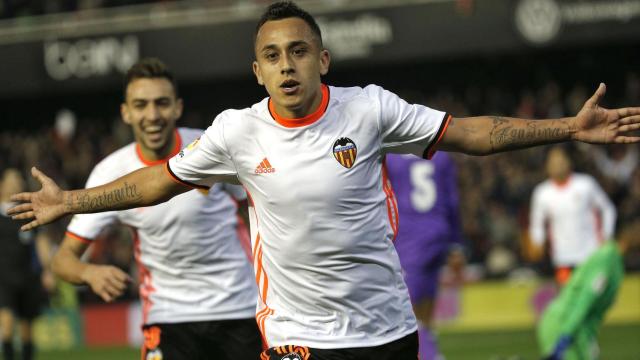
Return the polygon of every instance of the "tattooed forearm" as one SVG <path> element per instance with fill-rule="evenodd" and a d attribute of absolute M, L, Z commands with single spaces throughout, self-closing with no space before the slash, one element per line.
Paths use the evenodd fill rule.
<path fill-rule="evenodd" d="M 491 152 L 497 152 L 523 148 L 535 145 L 546 144 L 569 140 L 571 135 L 575 131 L 566 119 L 538 121 L 539 120 L 525 120 L 507 119 L 502 117 L 492 116 L 492 126 L 489 136 L 489 140 Z"/>
<path fill-rule="evenodd" d="M 71 194 L 67 199 L 66 203 L 67 209 L 74 213 L 88 213 L 109 210 L 116 210 L 141 201 L 142 195 L 138 190 L 136 184 L 129 184 L 124 181 L 124 185 L 117 189 L 110 191 L 104 191 L 96 195 L 91 195 L 89 191 L 78 191 Z"/>

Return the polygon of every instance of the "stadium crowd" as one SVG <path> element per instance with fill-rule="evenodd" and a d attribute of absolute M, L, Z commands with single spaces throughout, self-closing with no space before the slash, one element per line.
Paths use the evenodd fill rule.
<path fill-rule="evenodd" d="M 544 161 L 547 148 L 543 147 L 485 157 L 453 155 L 458 167 L 462 225 L 470 263 L 478 265 L 488 277 L 504 276 L 519 268 L 533 268 L 542 273 L 549 272 L 548 260 L 541 260 L 534 254 L 527 233 L 529 204 L 533 187 L 545 178 Z M 36 165 L 66 188 L 82 187 L 92 167 L 103 157 L 133 140 L 126 126 L 120 119 L 76 118 L 73 112 L 65 109 L 58 112 L 54 120 L 36 132 L 26 128 L 0 132 L 0 151 L 7 156 L 0 157 L 0 168 L 15 166 L 27 173 L 30 166 Z M 537 89 L 522 89 L 515 93 L 508 89 L 495 88 L 485 89 L 470 87 L 460 97 L 444 90 L 431 97 L 407 91 L 405 97 L 460 116 L 477 113 L 489 113 L 531 118 L 558 117 L 576 113 L 591 90 L 580 86 L 564 88 L 550 79 Z M 571 146 L 570 151 L 575 170 L 594 175 L 615 204 L 618 211 L 617 234 L 640 218 L 640 174 L 638 146 L 617 146 L 599 147 L 580 144 Z M 94 262 L 115 264 L 126 270 L 135 271 L 128 231 L 116 228 L 104 232 L 90 256 Z M 630 73 L 626 78 L 625 94 L 618 103 L 637 103 L 640 98 L 640 77 Z M 182 120 L 181 125 L 206 127 L 207 114 L 193 115 Z M 62 239 L 66 223 L 59 223 L 48 226 L 52 239 Z M 627 268 L 640 269 L 637 253 L 627 256 Z M 38 185 L 31 179 L 32 188 Z"/>

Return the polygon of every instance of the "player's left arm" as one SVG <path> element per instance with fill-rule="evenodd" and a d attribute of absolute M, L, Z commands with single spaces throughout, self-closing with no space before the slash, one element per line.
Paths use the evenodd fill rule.
<path fill-rule="evenodd" d="M 605 85 L 601 83 L 593 96 L 585 102 L 584 106 L 576 116 L 556 119 L 533 120 L 496 116 L 484 116 L 465 118 L 452 118 L 440 142 L 436 145 L 438 150 L 461 152 L 474 155 L 484 155 L 535 146 L 573 140 L 590 143 L 635 143 L 640 142 L 640 137 L 629 135 L 629 132 L 640 129 L 640 107 L 621 108 L 612 110 L 603 108 L 599 104 L 606 91 Z"/>
<path fill-rule="evenodd" d="M 600 212 L 602 219 L 602 234 L 604 239 L 607 240 L 611 239 L 614 235 L 615 225 L 617 214 L 616 208 L 607 195 L 593 178 L 593 189 L 592 193 L 594 205 Z"/>
<path fill-rule="evenodd" d="M 51 240 L 49 234 L 45 231 L 40 231 L 36 237 L 36 252 L 42 268 L 41 281 L 43 286 L 46 291 L 52 293 L 55 289 L 55 277 L 51 269 L 52 251 Z"/>

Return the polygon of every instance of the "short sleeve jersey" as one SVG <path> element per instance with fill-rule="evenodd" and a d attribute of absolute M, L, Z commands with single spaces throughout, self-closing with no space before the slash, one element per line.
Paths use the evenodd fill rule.
<path fill-rule="evenodd" d="M 531 211 L 530 232 L 533 242 L 540 245 L 544 242 L 545 234 L 545 223 L 551 245 L 553 263 L 557 266 L 577 266 L 588 258 L 606 240 L 613 236 L 615 225 L 616 212 L 615 208 L 595 179 L 588 174 L 573 173 L 565 183 L 558 184 L 551 180 L 547 180 L 535 187 L 532 198 Z"/>
<path fill-rule="evenodd" d="M 249 260 L 239 241 L 236 230 L 237 218 L 235 199 L 244 200 L 246 196 L 242 187 L 225 184 L 217 184 L 210 189 L 188 191 L 164 203 L 150 207 L 74 216 L 68 228 L 68 235 L 83 240 L 93 240 L 106 225 L 120 223 L 131 227 L 134 232 L 134 253 L 138 264 L 140 276 L 140 294 L 143 304 L 143 321 L 147 324 L 253 318 L 257 297 L 257 290 Z M 134 143 L 120 149 L 107 157 L 94 168 L 87 182 L 87 187 L 93 187 L 106 183 L 130 172 L 155 163 L 144 160 Z M 202 134 L 202 130 L 180 128 L 176 133 L 176 154 L 184 144 L 192 142 Z"/>
<path fill-rule="evenodd" d="M 254 210 L 251 225 L 253 258 L 260 299 L 257 310 L 257 321 L 269 347 L 291 344 L 320 348 L 368 347 L 388 343 L 415 331 L 417 326 L 393 241 L 398 225 L 396 202 L 383 165 L 386 152 L 410 152 L 421 156 L 429 153 L 450 119 L 446 114 L 420 105 L 410 105 L 392 93 L 377 86 L 341 88 L 322 85 L 322 102 L 315 112 L 302 119 L 286 119 L 276 115 L 269 97 L 247 109 L 225 111 L 218 116 L 196 145 L 172 158 L 167 165 L 168 172 L 178 181 L 206 187 L 217 181 L 239 181 L 246 189 Z"/>

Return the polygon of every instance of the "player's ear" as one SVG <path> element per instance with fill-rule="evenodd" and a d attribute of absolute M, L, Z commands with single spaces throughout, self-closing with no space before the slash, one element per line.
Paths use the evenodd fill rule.
<path fill-rule="evenodd" d="M 183 99 L 181 98 L 177 98 L 176 101 L 175 112 L 176 110 L 176 119 L 178 119 L 182 116 L 183 110 Z"/>
<path fill-rule="evenodd" d="M 262 73 L 261 75 L 260 67 L 257 61 L 253 61 L 252 67 L 253 69 L 254 74 L 256 77 L 258 84 L 264 86 L 264 82 L 262 78 Z"/>
<path fill-rule="evenodd" d="M 329 51 L 327 49 L 323 49 L 320 53 L 320 73 L 322 76 L 327 74 L 329 70 L 330 62 L 331 60 Z"/>
<path fill-rule="evenodd" d="M 121 117 L 123 121 L 123 122 L 129 125 L 131 124 L 128 105 L 124 102 L 122 102 L 120 108 Z"/>

